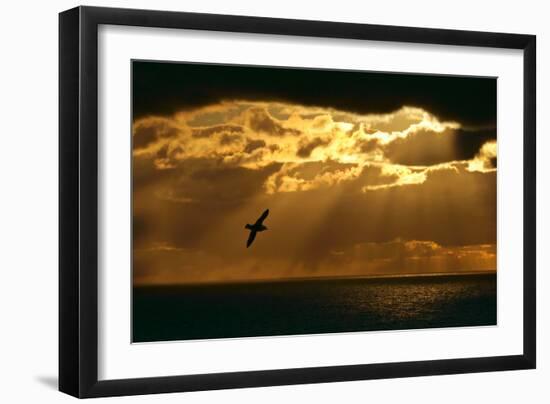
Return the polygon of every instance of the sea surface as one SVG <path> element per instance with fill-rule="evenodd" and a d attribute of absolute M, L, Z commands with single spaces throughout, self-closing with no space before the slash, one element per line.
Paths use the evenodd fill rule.
<path fill-rule="evenodd" d="M 296 280 L 287 281 L 177 286 L 133 287 L 133 342 L 140 342 L 306 334 L 384 330 L 496 325 L 497 317 L 496 274 L 457 275 L 409 277 Z"/>

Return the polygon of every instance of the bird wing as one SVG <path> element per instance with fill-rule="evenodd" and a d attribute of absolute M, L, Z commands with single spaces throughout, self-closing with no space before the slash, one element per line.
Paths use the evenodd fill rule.
<path fill-rule="evenodd" d="M 269 213 L 269 209 L 266 209 L 258 219 L 255 224 L 256 225 L 261 225 L 262 223 L 268 215 Z"/>
<path fill-rule="evenodd" d="M 257 232 L 255 231 L 250 231 L 250 233 L 247 242 L 247 248 L 251 245 L 255 238 Z"/>

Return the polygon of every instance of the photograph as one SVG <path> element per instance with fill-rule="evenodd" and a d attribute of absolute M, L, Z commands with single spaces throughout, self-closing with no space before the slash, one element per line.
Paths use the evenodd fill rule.
<path fill-rule="evenodd" d="M 2 289 L 1 404 L 70 404 L 82 399 L 108 404 L 394 404 L 550 403 L 550 315 L 550 184 L 545 152 L 550 149 L 550 40 L 548 4 L 540 1 L 443 3 L 439 0 L 364 2 L 255 1 L 251 0 L 126 1 L 94 0 L 91 6 L 68 0 L 52 2 L 3 2 L 2 85 L 3 116 L 2 193 Z"/>
<path fill-rule="evenodd" d="M 497 326 L 497 77 L 486 77 L 197 63 L 147 60 L 131 60 L 132 152 L 132 343 L 402 330 L 434 328 Z"/>

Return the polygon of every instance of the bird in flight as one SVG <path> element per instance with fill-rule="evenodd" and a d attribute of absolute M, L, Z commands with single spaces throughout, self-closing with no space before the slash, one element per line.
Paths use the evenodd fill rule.
<path fill-rule="evenodd" d="M 267 228 L 264 224 L 263 226 L 263 221 L 265 220 L 269 213 L 269 209 L 266 209 L 253 225 L 249 224 L 245 224 L 245 229 L 251 230 L 247 241 L 247 248 L 251 245 L 255 238 L 257 232 L 261 232 L 268 229 Z"/>

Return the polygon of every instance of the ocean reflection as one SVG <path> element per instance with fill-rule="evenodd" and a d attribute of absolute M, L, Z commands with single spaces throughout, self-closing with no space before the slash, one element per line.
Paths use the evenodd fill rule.
<path fill-rule="evenodd" d="M 219 338 L 254 336 L 308 334 L 316 333 L 406 329 L 463 326 L 496 325 L 496 274 L 482 275 L 414 277 L 395 278 L 324 280 L 174 287 L 136 288 L 134 292 L 134 342 L 150 341 Z"/>

